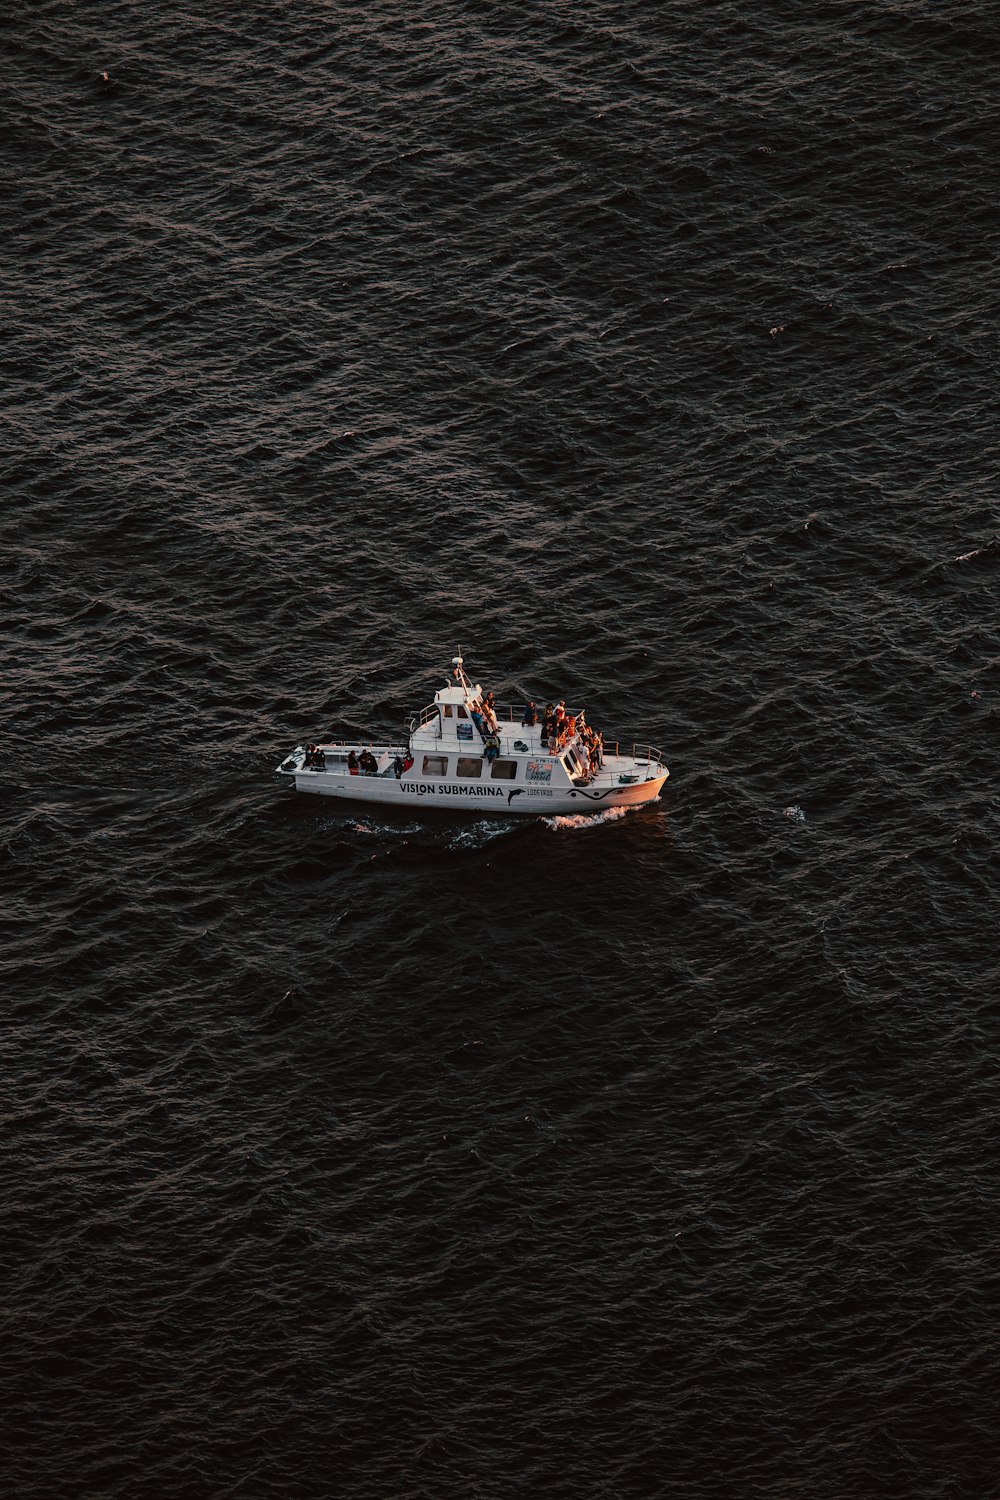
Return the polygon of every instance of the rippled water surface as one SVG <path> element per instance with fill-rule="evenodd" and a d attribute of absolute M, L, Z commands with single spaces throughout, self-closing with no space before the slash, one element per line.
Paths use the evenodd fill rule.
<path fill-rule="evenodd" d="M 3 651 L 0 758 L 4 971 L 2 1488 L 16 1500 L 340 1496 L 362 1499 L 987 1497 L 1000 1467 L 997 1419 L 998 703 L 997 15 L 986 3 L 699 0 L 174 7 L 114 0 L 100 11 L 16 2 L 1 24 Z M 276 785 L 272 767 L 304 737 L 397 734 L 402 716 L 428 702 L 458 648 L 498 700 L 563 696 L 611 734 L 662 744 L 672 771 L 661 802 L 623 816 L 526 820 L 331 807 Z"/>

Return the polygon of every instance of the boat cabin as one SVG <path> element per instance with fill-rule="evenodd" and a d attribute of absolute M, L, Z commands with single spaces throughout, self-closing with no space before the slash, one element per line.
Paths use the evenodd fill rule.
<path fill-rule="evenodd" d="M 475 718 L 483 699 L 481 686 L 470 684 L 456 661 L 456 681 L 436 691 L 433 703 L 408 721 L 410 752 L 415 760 L 408 777 L 484 783 L 504 790 L 513 784 L 566 787 L 585 777 L 584 765 L 571 744 L 558 754 L 552 753 L 542 737 L 542 724 L 524 725 L 525 704 L 495 710 L 497 725 L 495 731 Z"/>

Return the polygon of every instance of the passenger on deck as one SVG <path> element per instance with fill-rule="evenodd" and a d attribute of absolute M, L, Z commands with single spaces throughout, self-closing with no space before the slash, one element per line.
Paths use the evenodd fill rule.
<path fill-rule="evenodd" d="M 402 774 L 406 774 L 412 767 L 414 763 L 414 757 L 408 750 L 403 760 Z"/>
<path fill-rule="evenodd" d="M 347 764 L 350 775 L 360 775 L 358 757 L 355 751 L 351 749 L 347 759 Z"/>
<path fill-rule="evenodd" d="M 483 739 L 486 737 L 486 732 L 483 715 L 477 706 L 470 706 L 469 713 L 473 723 Z"/>
<path fill-rule="evenodd" d="M 485 696 L 483 704 L 483 716 L 489 730 L 494 734 L 498 732 L 499 726 L 495 710 L 494 697 L 492 692 L 488 692 Z"/>
<path fill-rule="evenodd" d="M 370 749 L 365 749 L 358 760 L 362 771 L 366 775 L 378 775 L 378 764 Z"/>
<path fill-rule="evenodd" d="M 537 724 L 538 718 L 534 703 L 530 701 L 524 711 L 522 722 L 522 726 L 527 727 L 532 727 Z"/>
<path fill-rule="evenodd" d="M 397 779 L 400 779 L 403 772 L 403 759 L 398 753 L 394 759 L 393 766 L 394 773 Z"/>
<path fill-rule="evenodd" d="M 484 757 L 489 764 L 496 759 L 500 752 L 499 740 L 496 736 L 492 736 L 485 741 L 484 752 Z"/>

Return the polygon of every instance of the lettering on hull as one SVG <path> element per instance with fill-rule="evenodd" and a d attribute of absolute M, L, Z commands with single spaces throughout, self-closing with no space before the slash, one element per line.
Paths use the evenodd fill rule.
<path fill-rule="evenodd" d="M 488 786 L 458 786 L 445 783 L 399 782 L 402 792 L 419 795 L 432 794 L 445 794 L 466 797 L 487 797 L 502 798 L 504 794 L 503 788 Z"/>

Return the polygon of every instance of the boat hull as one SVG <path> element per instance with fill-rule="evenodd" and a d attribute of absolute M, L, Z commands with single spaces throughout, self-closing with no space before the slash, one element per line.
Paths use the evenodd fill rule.
<path fill-rule="evenodd" d="M 348 802 L 362 802 L 396 809 L 417 806 L 484 814 L 513 814 L 534 816 L 584 814 L 616 807 L 634 807 L 657 799 L 667 776 L 662 774 L 641 782 L 620 785 L 562 788 L 525 786 L 508 789 L 501 786 L 482 785 L 473 790 L 469 786 L 404 777 L 346 777 L 341 774 L 301 770 L 293 774 L 296 791 L 333 798 Z"/>

